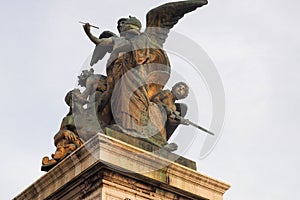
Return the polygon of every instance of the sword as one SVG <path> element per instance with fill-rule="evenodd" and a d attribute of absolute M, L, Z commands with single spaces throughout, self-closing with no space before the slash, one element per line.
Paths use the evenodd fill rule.
<path fill-rule="evenodd" d="M 195 127 L 211 135 L 215 135 L 214 133 L 210 131 L 205 128 L 204 128 L 197 124 L 193 122 L 192 122 L 189 120 L 177 115 L 171 115 L 170 117 L 174 119 L 176 119 L 180 121 L 182 123 L 186 125 L 190 125 Z"/>

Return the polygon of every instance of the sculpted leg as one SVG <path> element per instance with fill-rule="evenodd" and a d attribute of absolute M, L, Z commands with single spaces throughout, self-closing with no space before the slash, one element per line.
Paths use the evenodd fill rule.
<path fill-rule="evenodd" d="M 69 130 L 60 130 L 55 136 L 54 138 L 56 149 L 55 153 L 51 155 L 52 159 L 48 157 L 44 157 L 42 160 L 42 169 L 43 171 L 47 171 L 53 167 L 64 158 L 79 147 L 82 146 L 83 142 L 81 140 L 76 134 Z"/>

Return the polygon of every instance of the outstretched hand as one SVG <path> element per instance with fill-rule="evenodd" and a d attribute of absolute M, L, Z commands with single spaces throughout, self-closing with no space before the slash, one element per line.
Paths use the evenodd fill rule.
<path fill-rule="evenodd" d="M 84 31 L 87 33 L 91 32 L 90 31 L 91 25 L 88 23 L 87 23 L 83 25 Z"/>

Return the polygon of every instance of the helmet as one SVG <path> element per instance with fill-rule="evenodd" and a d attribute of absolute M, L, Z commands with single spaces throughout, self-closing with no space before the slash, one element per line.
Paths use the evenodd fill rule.
<path fill-rule="evenodd" d="M 117 27 L 120 33 L 120 28 L 121 24 L 131 24 L 137 26 L 139 29 L 140 30 L 142 26 L 141 22 L 135 17 L 128 16 L 130 17 L 128 18 L 122 18 L 118 20 L 118 25 Z"/>

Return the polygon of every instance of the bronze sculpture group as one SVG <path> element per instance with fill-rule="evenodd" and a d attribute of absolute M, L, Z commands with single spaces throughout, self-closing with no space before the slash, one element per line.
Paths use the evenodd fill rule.
<path fill-rule="evenodd" d="M 163 89 L 170 77 L 171 69 L 170 62 L 163 46 L 170 30 L 184 15 L 206 4 L 207 0 L 189 0 L 164 4 L 147 12 L 147 25 L 145 31 L 141 33 L 141 23 L 136 17 L 123 18 L 118 21 L 117 26 L 119 36 L 109 31 L 104 31 L 99 38 L 94 36 L 90 31 L 91 25 L 87 23 L 83 25 L 84 30 L 88 37 L 96 46 L 90 63 L 92 67 L 108 53 L 110 54 L 106 66 L 106 76 L 94 73 L 93 69 L 83 71 L 78 77 L 80 86 L 86 88 L 82 93 L 78 88 L 67 93 L 65 100 L 71 110 L 63 120 L 60 130 L 54 137 L 56 149 L 51 158 L 44 157 L 42 163 L 42 170 L 47 171 L 85 142 L 99 132 L 104 133 L 109 128 L 129 135 L 136 136 L 152 144 L 172 152 L 178 148 L 176 144 L 167 142 L 178 125 L 184 123 L 181 119 L 187 113 L 187 105 L 175 102 L 188 96 L 189 89 L 188 85 L 182 82 L 175 84 L 171 91 Z"/>

